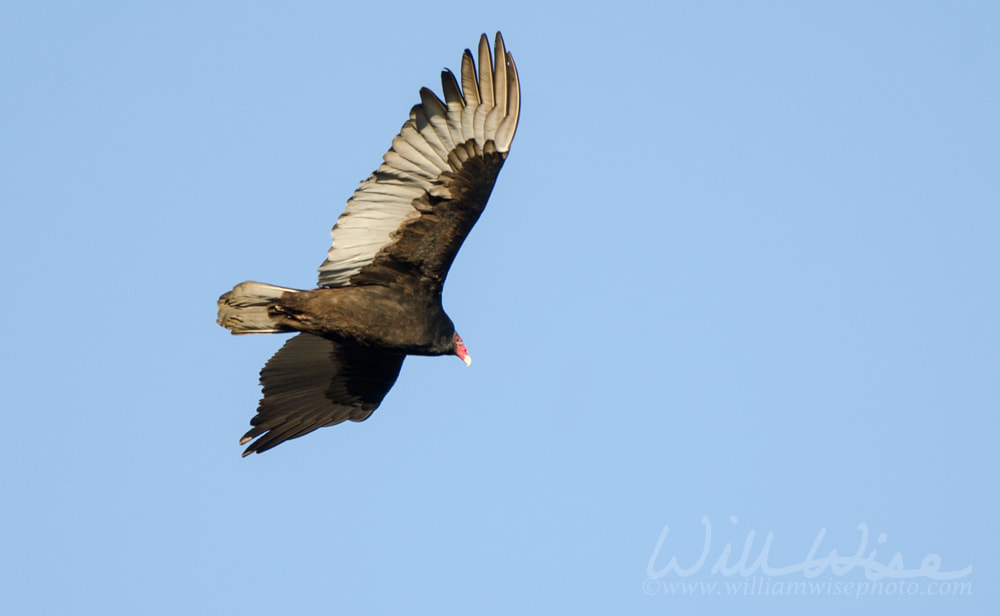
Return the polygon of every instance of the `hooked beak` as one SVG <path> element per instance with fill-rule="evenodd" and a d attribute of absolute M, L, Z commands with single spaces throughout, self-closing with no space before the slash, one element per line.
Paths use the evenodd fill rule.
<path fill-rule="evenodd" d="M 454 336 L 454 342 L 453 346 L 454 350 L 454 354 L 460 358 L 464 362 L 466 366 L 471 366 L 471 357 L 465 345 L 460 336 L 456 333 Z"/>

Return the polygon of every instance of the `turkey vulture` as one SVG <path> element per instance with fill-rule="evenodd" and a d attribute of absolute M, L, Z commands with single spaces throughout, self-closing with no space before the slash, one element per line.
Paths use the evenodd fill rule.
<path fill-rule="evenodd" d="M 218 300 L 218 323 L 235 334 L 259 334 L 297 331 L 259 372 L 263 396 L 240 445 L 252 441 L 242 455 L 261 452 L 325 426 L 368 418 L 394 384 L 406 355 L 456 355 L 468 365 L 472 362 L 464 343 L 442 307 L 441 294 L 447 272 L 465 238 L 482 213 L 510 147 L 518 123 L 520 96 L 517 70 L 499 32 L 495 40 L 495 65 L 486 35 L 479 40 L 478 70 L 471 50 L 464 51 L 460 80 L 447 68 L 442 72 L 443 102 L 426 87 L 377 170 L 354 192 L 331 232 L 333 244 L 319 270 L 318 289 L 304 291 L 249 281 L 237 285 Z"/>

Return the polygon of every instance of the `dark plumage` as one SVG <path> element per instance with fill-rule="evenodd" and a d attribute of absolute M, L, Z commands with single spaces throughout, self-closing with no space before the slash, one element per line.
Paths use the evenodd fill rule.
<path fill-rule="evenodd" d="M 442 74 L 444 102 L 425 87 L 382 164 L 355 192 L 331 232 L 333 245 L 320 269 L 319 288 L 305 292 L 256 282 L 243 282 L 218 299 L 218 323 L 235 334 L 298 332 L 267 363 L 259 375 L 264 394 L 241 445 L 253 440 L 242 455 L 263 451 L 324 426 L 367 419 L 393 385 L 406 355 L 456 355 L 469 365 L 470 357 L 440 301 L 445 277 L 463 241 L 483 211 L 516 131 L 520 99 L 517 69 L 498 32 L 495 43 L 495 65 L 486 36 L 480 38 L 478 71 L 469 49 L 462 58 L 461 82 L 447 69 Z"/>

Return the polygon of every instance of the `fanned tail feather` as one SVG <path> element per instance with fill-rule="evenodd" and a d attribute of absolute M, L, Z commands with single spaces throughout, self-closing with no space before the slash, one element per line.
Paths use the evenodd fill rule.
<path fill-rule="evenodd" d="M 299 291 L 258 282 L 246 281 L 235 286 L 233 290 L 219 297 L 217 323 L 231 331 L 234 335 L 274 333 L 288 331 L 287 328 L 279 326 L 269 314 L 269 308 L 273 305 L 286 293 L 295 293 Z"/>

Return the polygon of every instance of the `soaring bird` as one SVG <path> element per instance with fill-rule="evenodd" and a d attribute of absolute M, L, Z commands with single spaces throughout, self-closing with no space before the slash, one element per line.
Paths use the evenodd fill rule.
<path fill-rule="evenodd" d="M 235 334 L 301 332 L 286 341 L 259 373 L 263 396 L 240 445 L 250 442 L 242 456 L 264 451 L 325 426 L 368 418 L 392 387 L 407 355 L 456 355 L 469 366 L 470 354 L 442 306 L 442 290 L 446 275 L 462 243 L 484 209 L 513 140 L 519 119 L 520 93 L 517 69 L 498 32 L 492 57 L 487 36 L 479 38 L 478 67 L 469 49 L 462 56 L 460 80 L 447 68 L 441 74 L 444 102 L 425 87 L 377 170 L 356 189 L 332 230 L 332 246 L 319 269 L 318 289 L 299 290 L 250 281 L 240 283 L 218 299 L 218 323 Z"/>

